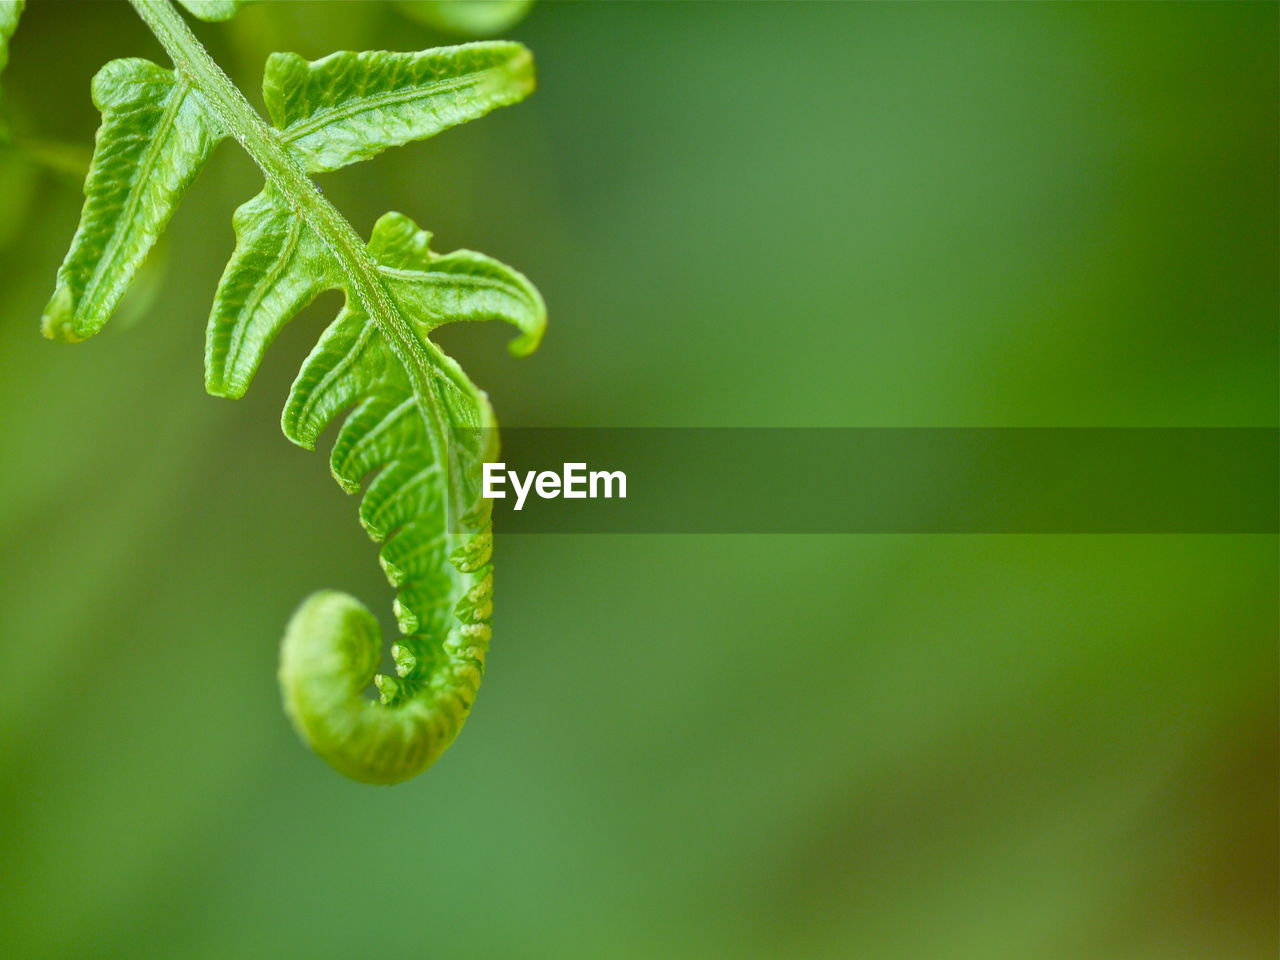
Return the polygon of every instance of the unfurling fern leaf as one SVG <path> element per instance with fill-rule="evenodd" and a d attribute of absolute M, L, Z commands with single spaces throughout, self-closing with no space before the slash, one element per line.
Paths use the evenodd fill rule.
<path fill-rule="evenodd" d="M 342 290 L 347 301 L 303 365 L 285 405 L 282 429 L 296 443 L 312 449 L 324 428 L 345 414 L 330 457 L 333 476 L 351 493 L 371 474 L 359 518 L 372 537 L 385 542 L 379 559 L 397 594 L 395 610 L 402 636 L 391 649 L 397 676 L 377 675 L 381 630 L 368 610 L 347 594 L 320 592 L 304 602 L 285 632 L 280 675 L 285 705 L 301 735 L 334 767 L 358 781 L 394 783 L 424 770 L 455 737 L 475 698 L 489 641 L 492 579 L 489 503 L 480 496 L 480 463 L 497 455 L 493 414 L 485 396 L 428 337 L 434 328 L 452 321 L 501 319 L 519 328 L 510 349 L 520 356 L 537 348 L 546 314 L 538 292 L 520 273 L 476 252 L 433 253 L 426 233 L 401 213 L 382 216 L 365 244 L 307 176 L 367 159 L 388 147 L 421 139 L 525 97 L 533 88 L 532 58 L 518 43 L 487 42 L 415 53 L 337 53 L 313 63 L 288 53 L 268 60 L 263 88 L 274 128 L 259 117 L 202 48 L 166 0 L 134 0 L 135 7 L 174 59 L 173 72 L 137 58 L 108 63 L 93 81 L 94 101 L 103 113 L 82 218 L 43 320 L 47 336 L 81 341 L 101 329 L 185 191 L 219 140 L 232 136 L 244 146 L 266 175 L 266 188 L 235 213 L 236 248 L 219 284 L 208 326 L 205 386 L 216 396 L 243 396 L 270 342 L 295 313 L 326 289 Z M 184 3 L 210 19 L 234 12 L 234 3 Z M 380 699 L 367 696 L 372 681 Z"/>

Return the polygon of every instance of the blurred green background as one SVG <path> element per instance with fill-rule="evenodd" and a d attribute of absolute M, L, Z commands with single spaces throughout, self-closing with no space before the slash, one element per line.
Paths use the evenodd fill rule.
<path fill-rule="evenodd" d="M 319 586 L 352 590 L 390 619 L 390 589 L 323 457 L 292 448 L 276 426 L 288 382 L 338 301 L 326 298 L 284 333 L 244 402 L 217 401 L 202 394 L 203 321 L 232 240 L 231 213 L 260 183 L 244 154 L 224 144 L 180 208 L 147 291 L 97 339 L 73 348 L 41 340 L 37 320 L 80 210 L 76 166 L 93 141 L 89 77 L 112 56 L 163 56 L 125 4 L 30 1 L 4 78 L 5 112 L 27 151 L 0 153 L 0 677 L 0 952 L 12 957 L 939 958 L 987 960 L 1253 960 L 1277 955 L 1277 544 L 1275 536 L 500 536 L 495 641 L 484 693 L 459 742 L 427 776 L 393 789 L 346 782 L 299 745 L 281 712 L 275 685 L 276 644 L 294 604 Z M 478 248 L 528 272 L 551 305 L 551 331 L 533 359 L 506 357 L 504 330 L 470 327 L 442 337 L 512 425 L 1276 426 L 1277 420 L 1277 4 L 729 3 L 541 3 L 509 34 L 534 48 L 542 89 L 527 103 L 323 179 L 325 190 L 362 231 L 396 208 L 435 230 L 438 249 Z M 253 99 L 267 51 L 426 47 L 444 40 L 387 3 L 291 3 L 250 7 L 230 24 L 195 27 Z"/>

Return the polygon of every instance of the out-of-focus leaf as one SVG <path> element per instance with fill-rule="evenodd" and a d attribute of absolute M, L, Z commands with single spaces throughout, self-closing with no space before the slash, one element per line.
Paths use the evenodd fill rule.
<path fill-rule="evenodd" d="M 195 17 L 208 21 L 223 21 L 228 20 L 235 16 L 239 8 L 252 0 L 179 0 L 182 6 Z"/>
<path fill-rule="evenodd" d="M 169 253 L 167 240 L 162 236 L 139 267 L 133 281 L 126 291 L 113 317 L 113 324 L 122 329 L 128 329 L 140 323 L 147 317 L 163 289 L 169 270 Z"/>
<path fill-rule="evenodd" d="M 8 57 L 8 42 L 16 29 L 18 21 L 25 4 L 25 0 L 0 0 L 0 72 L 7 65 Z"/>
<path fill-rule="evenodd" d="M 0 249 L 7 247 L 23 233 L 31 206 L 31 200 L 36 181 L 36 170 L 26 158 L 15 148 L 9 145 L 0 145 Z"/>
<path fill-rule="evenodd" d="M 58 141 L 18 136 L 13 139 L 14 147 L 31 163 L 75 182 L 77 186 L 85 180 L 91 161 L 89 152 L 77 144 L 66 143 Z"/>
<path fill-rule="evenodd" d="M 397 6 L 409 17 L 429 27 L 452 35 L 483 37 L 495 35 L 512 27 L 524 17 L 532 6 L 533 0 L 400 0 Z"/>

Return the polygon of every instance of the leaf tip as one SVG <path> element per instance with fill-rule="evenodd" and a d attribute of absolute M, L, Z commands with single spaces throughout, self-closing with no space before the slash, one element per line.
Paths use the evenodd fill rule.
<path fill-rule="evenodd" d="M 525 357 L 535 352 L 540 344 L 542 331 L 540 330 L 535 333 L 523 334 L 508 342 L 507 349 L 510 355 L 517 358 Z"/>
<path fill-rule="evenodd" d="M 532 51 L 522 43 L 511 41 L 490 41 L 491 46 L 502 50 L 508 57 L 502 71 L 506 95 L 503 99 L 503 103 L 516 103 L 533 93 L 537 87 L 536 65 Z"/>
<path fill-rule="evenodd" d="M 234 400 L 241 399 L 247 391 L 247 387 L 239 384 L 230 383 L 213 376 L 206 376 L 205 383 L 206 393 L 215 397 Z"/>
<path fill-rule="evenodd" d="M 534 309 L 531 320 L 523 327 L 520 335 L 508 342 L 507 349 L 512 356 L 518 358 L 528 356 L 537 350 L 545 333 L 548 318 L 545 302 L 538 290 L 521 275 L 520 276 L 526 293 L 530 299 Z"/>
<path fill-rule="evenodd" d="M 361 485 L 358 480 L 354 480 L 342 474 L 336 469 L 331 466 L 331 475 L 343 491 L 348 494 L 354 494 L 360 491 Z"/>
<path fill-rule="evenodd" d="M 49 339 L 66 343 L 76 343 L 86 339 L 88 334 L 82 333 L 76 322 L 74 296 L 69 286 L 60 283 L 43 312 L 41 324 L 42 334 Z"/>
<path fill-rule="evenodd" d="M 229 376 L 225 359 L 217 349 L 215 344 L 211 341 L 206 349 L 204 382 L 206 393 L 211 396 L 228 399 L 241 399 L 247 391 L 248 384 L 239 382 Z"/>

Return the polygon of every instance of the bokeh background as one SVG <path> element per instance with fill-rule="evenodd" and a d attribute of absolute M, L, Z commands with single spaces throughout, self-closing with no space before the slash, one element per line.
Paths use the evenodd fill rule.
<path fill-rule="evenodd" d="M 30 0 L 3 82 L 5 113 L 19 145 L 0 152 L 0 837 L 0 951 L 11 958 L 142 957 L 974 958 L 978 960 L 1254 960 L 1277 955 L 1277 544 L 1275 536 L 500 536 L 495 641 L 483 697 L 459 742 L 427 776 L 386 790 L 346 782 L 299 745 L 278 707 L 275 645 L 294 604 L 316 587 L 349 589 L 389 616 L 390 592 L 324 457 L 292 448 L 276 427 L 287 384 L 337 302 L 326 298 L 281 336 L 248 398 L 232 404 L 202 394 L 203 321 L 232 240 L 230 214 L 260 183 L 248 159 L 225 143 L 189 194 L 137 296 L 100 337 L 72 348 L 41 340 L 37 320 L 79 212 L 79 180 L 96 125 L 88 80 L 112 56 L 163 56 L 124 3 Z M 509 34 L 534 48 L 542 89 L 527 103 L 323 179 L 325 190 L 364 232 L 385 209 L 402 209 L 436 232 L 438 249 L 478 248 L 525 270 L 544 291 L 553 319 L 541 352 L 523 361 L 504 354 L 505 331 L 474 326 L 443 337 L 511 424 L 561 426 L 1275 426 L 1277 422 L 1277 6 L 1272 3 L 541 3 Z M 270 49 L 421 48 L 443 40 L 389 3 L 268 3 L 197 31 L 253 98 Z"/>

